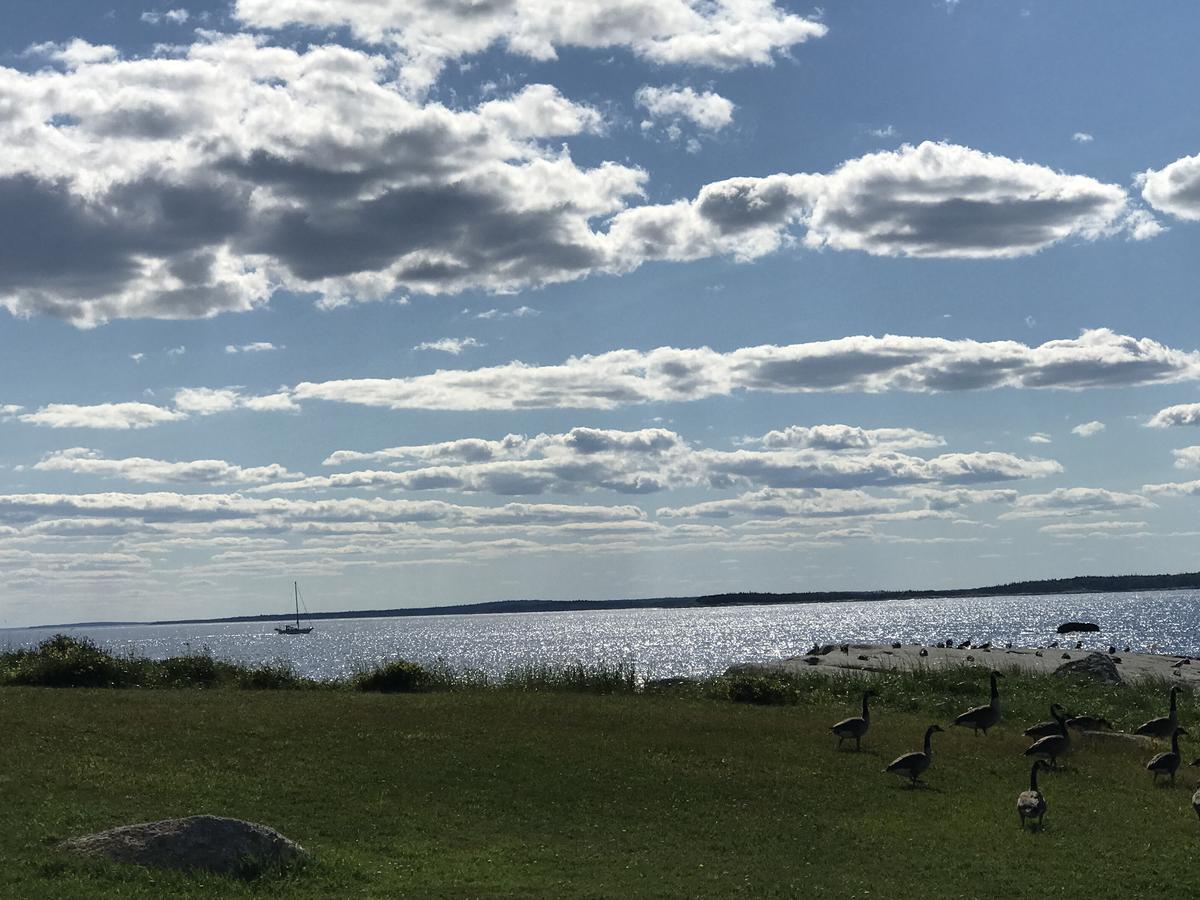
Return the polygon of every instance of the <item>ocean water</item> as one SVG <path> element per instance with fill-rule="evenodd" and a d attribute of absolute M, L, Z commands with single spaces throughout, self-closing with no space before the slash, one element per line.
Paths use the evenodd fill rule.
<path fill-rule="evenodd" d="M 250 663 L 288 661 L 303 675 L 336 679 L 398 656 L 425 664 L 441 660 L 455 668 L 472 668 L 495 674 L 522 663 L 631 662 L 645 678 L 717 674 L 733 663 L 776 660 L 804 653 L 814 642 L 928 642 L 950 639 L 1040 645 L 1054 639 L 1056 626 L 1067 620 L 1095 621 L 1104 629 L 1099 634 L 1083 635 L 1086 647 L 1131 646 L 1133 650 L 1200 654 L 1200 591 L 1153 592 L 777 605 L 695 609 L 653 609 L 319 620 L 310 636 L 275 635 L 272 623 L 165 626 L 119 626 L 76 629 L 0 630 L 0 648 L 32 646 L 57 631 L 84 634 L 109 649 L 157 658 L 207 649 L 220 658 Z"/>

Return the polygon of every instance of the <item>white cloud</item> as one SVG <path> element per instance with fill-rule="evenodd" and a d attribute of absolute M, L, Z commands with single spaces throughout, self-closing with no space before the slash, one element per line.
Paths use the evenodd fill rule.
<path fill-rule="evenodd" d="M 1094 436 L 1105 430 L 1105 423 L 1094 420 L 1076 426 L 1071 429 L 1071 433 L 1084 438 L 1089 438 Z"/>
<path fill-rule="evenodd" d="M 129 358 L 136 363 L 140 364 L 140 362 L 144 359 L 145 355 L 143 352 L 137 352 L 135 353 L 129 354 Z"/>
<path fill-rule="evenodd" d="M 1075 132 L 1072 136 L 1072 141 L 1079 143 L 1089 143 L 1093 142 L 1094 138 L 1090 133 L 1082 132 Z"/>
<path fill-rule="evenodd" d="M 1124 219 L 1122 225 L 1130 240 L 1139 241 L 1151 239 L 1168 230 L 1145 209 L 1134 209 Z"/>
<path fill-rule="evenodd" d="M 1184 496 L 1200 496 L 1200 480 L 1190 481 L 1191 482 L 1149 484 L 1143 485 L 1142 489 L 1145 493 L 1177 497 Z"/>
<path fill-rule="evenodd" d="M 1200 468 L 1200 444 L 1173 450 L 1172 452 L 1175 458 L 1175 467 L 1180 469 L 1193 468 Z"/>
<path fill-rule="evenodd" d="M 644 519 L 644 513 L 635 506 L 578 506 L 559 504 L 509 503 L 498 507 L 464 506 L 433 500 L 403 500 L 351 498 L 332 500 L 308 500 L 248 497 L 238 493 L 203 494 L 106 492 L 82 494 L 31 493 L 0 495 L 0 522 L 24 523 L 68 517 L 92 519 L 129 519 L 147 523 L 239 523 L 257 528 L 267 526 L 289 529 L 306 524 L 417 523 L 435 522 L 492 525 L 509 525 L 623 521 Z"/>
<path fill-rule="evenodd" d="M 121 56 L 115 47 L 108 45 L 95 45 L 77 38 L 64 43 L 47 42 L 32 45 L 23 52 L 27 56 L 41 56 L 63 65 L 66 69 L 71 70 L 86 66 L 113 62 Z"/>
<path fill-rule="evenodd" d="M 673 123 L 684 119 L 704 132 L 718 131 L 731 124 L 735 105 L 726 98 L 711 91 L 697 92 L 692 88 L 675 85 L 660 87 L 645 85 L 637 90 L 634 99 L 637 106 L 646 110 L 652 121 Z"/>
<path fill-rule="evenodd" d="M 892 124 L 889 124 L 885 126 L 886 127 L 870 129 L 869 132 L 872 136 L 879 138 L 888 138 L 897 136 L 898 132 Z"/>
<path fill-rule="evenodd" d="M 1147 170 L 1139 175 L 1138 182 L 1142 190 L 1142 196 L 1154 209 L 1185 220 L 1200 220 L 1200 155 L 1180 158 L 1160 170 Z"/>
<path fill-rule="evenodd" d="M 1052 438 L 1047 434 L 1039 432 L 1030 435 L 1026 438 L 1028 442 L 1038 444 L 1047 444 L 1052 443 Z"/>
<path fill-rule="evenodd" d="M 473 337 L 457 338 L 448 337 L 432 341 L 423 342 L 413 347 L 414 350 L 430 350 L 447 353 L 456 356 L 462 353 L 464 349 L 487 346 Z"/>
<path fill-rule="evenodd" d="M 337 466 L 365 460 L 386 461 L 394 467 L 417 464 L 406 471 L 362 470 L 271 485 L 271 490 L 312 490 L 359 488 L 405 490 L 456 490 L 511 494 L 567 493 L 598 489 L 627 493 L 650 493 L 681 487 L 764 486 L 774 488 L 852 489 L 925 483 L 968 484 L 1040 477 L 1061 472 L 1061 466 L 1052 460 L 1030 460 L 1003 453 L 954 453 L 926 459 L 889 450 L 869 449 L 869 444 L 843 445 L 835 449 L 795 448 L 723 451 L 690 447 L 678 434 L 661 428 L 628 432 L 578 427 L 564 434 L 540 434 L 532 438 L 512 434 L 499 441 L 474 439 L 369 452 L 337 451 L 324 461 Z M 921 433 L 893 428 L 896 441 L 910 440 Z"/>
<path fill-rule="evenodd" d="M 1059 488 L 1045 494 L 1032 494 L 1020 496 L 1016 501 L 1014 510 L 1001 515 L 1001 519 L 1013 519 L 1048 516 L 1073 516 L 1111 510 L 1152 508 L 1156 505 L 1146 498 L 1139 495 L 1100 488 L 1076 488 Z"/>
<path fill-rule="evenodd" d="M 206 416 L 242 408 L 260 412 L 295 411 L 299 408 L 289 393 L 285 391 L 263 396 L 249 396 L 242 394 L 238 388 L 227 387 L 217 389 L 200 387 L 179 389 L 176 393 L 173 400 L 176 409 L 186 414 L 195 414 Z"/>
<path fill-rule="evenodd" d="M 1190 426 L 1200 424 L 1200 403 L 1190 403 L 1171 406 L 1158 411 L 1147 423 L 1148 426 L 1157 428 L 1179 426 Z"/>
<path fill-rule="evenodd" d="M 944 446 L 945 440 L 941 437 L 910 428 L 887 428 L 869 429 L 839 424 L 809 426 L 792 426 L 779 430 L 773 430 L 759 438 L 750 438 L 747 443 L 761 443 L 764 447 L 775 449 L 783 448 L 837 450 L 906 449 Z"/>
<path fill-rule="evenodd" d="M 429 87 L 445 64 L 501 43 L 508 52 L 540 60 L 554 59 L 558 47 L 623 48 L 651 63 L 700 65 L 720 69 L 771 64 L 776 56 L 805 41 L 825 35 L 826 26 L 779 9 L 772 0 L 623 0 L 613 3 L 573 0 L 550 4 L 537 0 L 509 0 L 497 3 L 446 3 L 441 0 L 382 0 L 366 3 L 350 0 L 236 0 L 235 13 L 243 21 L 255 27 L 278 29 L 294 23 L 324 29 L 346 25 L 363 42 L 394 45 L 402 63 L 401 77 L 412 91 Z"/>
<path fill-rule="evenodd" d="M 123 60 L 91 47 L 72 68 L 29 72 L 0 67 L 0 104 L 16 113 L 0 118 L 0 210 L 22 210 L 22 215 L 0 216 L 0 242 L 19 263 L 0 269 L 0 305 L 16 315 L 51 314 L 85 327 L 122 317 L 198 318 L 263 306 L 278 289 L 307 293 L 327 307 L 417 293 L 509 292 L 607 273 L 624 274 L 649 261 L 725 256 L 747 261 L 799 241 L 810 247 L 918 257 L 1016 257 L 1070 238 L 1088 240 L 1115 232 L 1127 207 L 1123 188 L 950 144 L 927 143 L 850 160 L 831 172 L 730 179 L 703 186 L 695 199 L 636 206 L 647 193 L 647 172 L 626 163 L 577 166 L 562 140 L 603 128 L 601 113 L 544 85 L 528 85 L 514 95 L 462 110 L 413 99 L 397 88 L 388 58 L 330 44 L 297 52 L 248 35 L 201 34 L 197 43 L 148 58 Z M 784 15 L 764 0 L 720 0 L 700 7 L 673 0 L 667 6 L 700 23 Z M 32 215 L 58 236 L 53 249 L 20 224 Z M 624 5 L 602 17 L 608 26 L 632 11 Z M 655 20 L 666 8 L 658 3 L 641 10 Z M 331 2 L 329 12 L 338 22 L 347 8 Z M 404 17 L 425 4 L 404 2 Z"/>
<path fill-rule="evenodd" d="M 73 474 L 118 478 L 141 483 L 180 484 L 257 484 L 297 477 L 280 464 L 252 467 L 243 467 L 220 460 L 198 460 L 175 462 L 139 457 L 116 459 L 105 458 L 97 451 L 86 448 L 72 448 L 47 454 L 32 468 L 39 471 L 65 471 Z"/>
<path fill-rule="evenodd" d="M 184 8 L 177 8 L 164 11 L 147 11 L 141 12 L 140 20 L 152 25 L 157 25 L 165 22 L 177 25 L 181 25 L 187 22 L 189 18 L 189 11 Z"/>
<path fill-rule="evenodd" d="M 373 378 L 301 383 L 292 390 L 296 400 L 323 400 L 397 409 L 499 410 L 533 408 L 614 408 L 630 404 L 693 401 L 743 390 L 782 393 L 979 390 L 1003 387 L 1075 389 L 1169 383 L 1200 379 L 1200 353 L 1175 350 L 1150 339 L 1136 339 L 1098 328 L 1073 339 L 1055 340 L 1034 347 L 1013 341 L 982 342 L 936 338 L 857 336 L 805 344 L 748 347 L 724 353 L 705 348 L 691 349 L 618 350 L 592 356 L 573 357 L 558 365 L 536 366 L 518 362 L 478 369 L 448 370 L 404 378 Z"/>
<path fill-rule="evenodd" d="M 526 318 L 540 316 L 540 310 L 523 305 L 510 310 L 505 311 L 494 308 L 479 312 L 475 317 L 479 319 L 490 320 L 513 318 Z"/>
<path fill-rule="evenodd" d="M 262 341 L 238 345 L 229 344 L 225 346 L 225 352 L 229 354 L 266 352 L 281 349 L 270 342 Z"/>
<path fill-rule="evenodd" d="M 148 428 L 162 423 L 178 421 L 188 418 L 185 413 L 139 402 L 124 402 L 89 405 L 82 405 L 55 403 L 44 406 L 36 411 L 18 415 L 19 420 L 26 423 L 54 428 L 116 429 L 120 430 Z"/>
<path fill-rule="evenodd" d="M 213 388 L 187 388 L 177 391 L 174 397 L 174 403 L 177 409 L 185 413 L 193 413 L 204 416 L 229 411 L 237 407 L 240 396 L 239 392 L 232 388 L 214 389 Z"/>

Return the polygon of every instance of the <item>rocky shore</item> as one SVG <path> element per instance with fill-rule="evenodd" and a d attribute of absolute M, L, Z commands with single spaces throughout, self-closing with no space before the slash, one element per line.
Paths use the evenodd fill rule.
<path fill-rule="evenodd" d="M 774 662 L 738 664 L 730 672 L 747 673 L 793 673 L 805 671 L 817 671 L 831 674 L 848 670 L 881 672 L 929 667 L 944 668 L 976 665 L 1005 670 L 1014 668 L 1033 673 L 1050 674 L 1069 663 L 1089 660 L 1088 664 L 1107 670 L 1115 669 L 1123 681 L 1157 678 L 1191 686 L 1200 685 L 1200 660 L 1182 656 L 1119 651 L 1111 653 L 1089 649 L 1074 649 L 1074 643 L 1055 647 L 1001 647 L 991 646 L 943 647 L 916 644 L 890 645 L 852 643 L 818 646 L 811 653 Z M 1099 657 L 1113 663 L 1109 667 Z"/>

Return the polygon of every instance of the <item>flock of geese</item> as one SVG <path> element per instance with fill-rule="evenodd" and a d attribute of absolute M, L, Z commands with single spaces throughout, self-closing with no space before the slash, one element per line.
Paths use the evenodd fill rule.
<path fill-rule="evenodd" d="M 1018 795 L 1016 805 L 1021 827 L 1025 827 L 1027 819 L 1036 821 L 1039 830 L 1047 807 L 1046 798 L 1038 786 L 1038 770 L 1057 768 L 1059 759 L 1072 752 L 1071 730 L 1092 731 L 1112 728 L 1106 719 L 1094 716 L 1072 716 L 1060 705 L 1054 702 L 1049 710 L 1053 719 L 1030 726 L 1022 734 L 1035 739 L 1022 755 L 1035 758 L 1030 773 L 1030 786 Z M 1170 741 L 1171 749 L 1154 755 L 1145 765 L 1155 783 L 1164 775 L 1173 784 L 1181 762 L 1179 736 L 1189 734 L 1179 723 L 1177 707 L 1178 686 L 1170 688 L 1168 715 L 1146 721 L 1136 729 L 1135 734 Z M 928 726 L 924 734 L 923 749 L 904 754 L 890 763 L 884 771 L 908 778 L 913 788 L 932 764 L 932 735 L 945 730 L 935 723 Z M 952 725 L 972 728 L 976 734 L 987 731 L 1001 721 L 1001 706 L 997 680 L 1004 676 L 994 670 L 990 675 L 990 698 L 988 703 L 965 711 L 953 720 Z M 853 740 L 858 751 L 870 725 L 869 700 L 878 694 L 872 689 L 863 692 L 861 715 L 844 719 L 831 726 L 840 750 L 846 740 Z M 1193 808 L 1200 817 L 1200 787 L 1192 796 Z M 1200 757 L 1190 764 L 1200 766 Z"/>

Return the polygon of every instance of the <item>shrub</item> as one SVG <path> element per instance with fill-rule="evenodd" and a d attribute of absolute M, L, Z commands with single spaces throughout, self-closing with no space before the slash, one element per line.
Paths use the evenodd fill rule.
<path fill-rule="evenodd" d="M 208 654 L 193 654 L 185 656 L 171 657 L 155 663 L 158 685 L 166 687 L 211 687 L 217 685 L 221 679 L 223 666 Z"/>
<path fill-rule="evenodd" d="M 768 705 L 794 704 L 799 702 L 800 692 L 797 684 L 787 678 L 756 675 L 740 675 L 730 679 L 728 686 L 728 698 L 735 702 Z"/>
<path fill-rule="evenodd" d="M 303 678 L 296 673 L 289 663 L 281 661 L 249 667 L 237 666 L 235 679 L 239 688 L 250 690 L 265 690 L 296 689 L 310 687 L 315 684 L 312 680 Z"/>
<path fill-rule="evenodd" d="M 59 634 L 44 641 L 31 651 L 19 651 L 12 656 L 6 680 L 17 685 L 55 687 L 123 687 L 136 685 L 145 661 L 117 658 L 88 639 Z"/>
<path fill-rule="evenodd" d="M 392 661 L 368 671 L 360 673 L 352 679 L 355 689 L 362 691 L 391 692 L 414 692 L 427 689 L 432 686 L 433 679 L 431 673 L 418 664 L 401 659 Z"/>
<path fill-rule="evenodd" d="M 550 665 L 542 663 L 533 663 L 515 667 L 505 672 L 498 685 L 503 688 L 525 691 L 554 691 L 605 694 L 635 693 L 638 689 L 635 667 L 630 663 L 623 662 L 615 664 L 599 662 L 590 664 L 574 663 L 563 665 Z"/>

